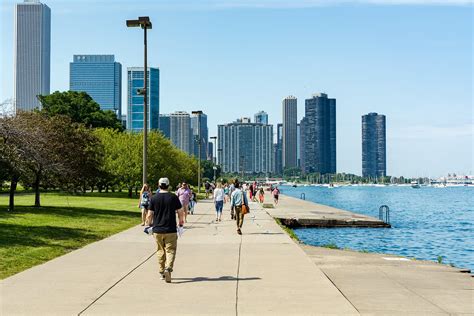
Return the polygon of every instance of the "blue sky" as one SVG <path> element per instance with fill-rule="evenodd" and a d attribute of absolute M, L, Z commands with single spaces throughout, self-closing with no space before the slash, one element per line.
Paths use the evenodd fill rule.
<path fill-rule="evenodd" d="M 337 99 L 337 159 L 339 172 L 361 173 L 361 115 L 372 111 L 387 115 L 388 173 L 392 175 L 412 175 L 439 176 L 450 172 L 465 173 L 474 172 L 473 161 L 473 2 L 466 0 L 300 0 L 286 1 L 274 0 L 134 1 L 50 0 L 45 2 L 52 9 L 52 52 L 51 91 L 69 89 L 69 65 L 73 54 L 115 54 L 116 60 L 122 63 L 125 78 L 126 67 L 141 66 L 143 62 L 142 30 L 125 28 L 125 20 L 148 14 L 154 25 L 149 34 L 149 65 L 159 67 L 161 72 L 161 112 L 202 109 L 209 117 L 210 136 L 217 134 L 217 126 L 265 109 L 269 114 L 270 123 L 281 122 L 281 100 L 289 94 L 298 97 L 298 117 L 304 116 L 304 99 L 319 91 Z M 13 96 L 13 1 L 3 0 L 1 6 L 1 82 L 0 101 Z M 126 83 L 124 79 L 123 109 L 126 105 Z"/>

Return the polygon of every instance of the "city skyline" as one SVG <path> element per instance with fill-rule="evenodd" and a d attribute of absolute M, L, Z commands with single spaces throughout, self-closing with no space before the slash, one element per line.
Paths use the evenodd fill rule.
<path fill-rule="evenodd" d="M 217 124 L 244 114 L 250 116 L 259 109 L 267 111 L 272 125 L 282 121 L 278 106 L 285 95 L 292 94 L 301 99 L 321 90 L 338 98 L 338 171 L 361 174 L 360 158 L 360 115 L 370 112 L 381 112 L 389 116 L 387 159 L 390 175 L 444 175 L 449 172 L 472 173 L 472 81 L 471 12 L 467 2 L 452 6 L 446 0 L 445 5 L 424 5 L 420 7 L 405 5 L 342 4 L 338 6 L 275 7 L 259 9 L 251 6 L 238 8 L 174 7 L 169 8 L 146 4 L 155 28 L 149 32 L 149 64 L 163 69 L 163 97 L 160 101 L 160 113 L 170 113 L 176 109 L 193 110 L 196 104 L 203 104 L 202 110 L 209 113 L 209 136 L 217 135 Z M 125 68 L 141 64 L 142 52 L 140 37 L 125 28 L 124 19 L 143 14 L 142 1 L 129 10 L 99 3 L 93 13 L 78 2 L 44 1 L 52 10 L 52 63 L 51 91 L 68 89 L 68 65 L 73 54 L 114 54 Z M 2 88 L 0 102 L 12 96 L 13 10 L 16 1 L 6 1 L 2 6 Z M 100 30 L 85 22 L 109 11 L 115 12 L 106 16 L 108 27 Z M 427 163 L 421 158 L 428 152 L 437 152 Z M 88 37 L 86 47 L 75 39 L 84 35 Z M 243 17 L 246 22 L 245 28 L 234 28 Z M 287 41 L 292 44 L 277 51 L 281 41 Z M 252 50 L 243 49 L 241 43 L 255 46 Z M 322 42 L 328 47 L 325 51 L 316 49 Z M 308 38 L 319 38 L 314 44 Z M 220 30 L 213 28 L 217 24 L 222 26 Z M 266 81 L 266 86 L 254 84 Z M 298 122 L 303 112 L 300 107 Z M 439 26 L 440 19 L 446 22 Z M 279 63 L 278 71 L 273 67 Z M 220 69 L 226 69 L 225 76 Z"/>

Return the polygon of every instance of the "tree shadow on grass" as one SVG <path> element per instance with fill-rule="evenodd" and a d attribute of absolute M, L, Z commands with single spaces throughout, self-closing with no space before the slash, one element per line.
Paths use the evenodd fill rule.
<path fill-rule="evenodd" d="M 20 246 L 41 247 L 49 246 L 60 247 L 62 245 L 57 241 L 76 240 L 74 241 L 89 240 L 94 240 L 99 238 L 100 236 L 85 229 L 51 226 L 29 226 L 14 224 L 0 223 L 0 229 L 1 233 L 0 238 L 0 248 L 4 248 Z M 64 248 L 69 248 L 66 246 L 62 246 Z"/>
<path fill-rule="evenodd" d="M 17 206 L 14 212 L 8 212 L 1 207 L 0 208 L 0 219 L 16 217 L 15 215 L 33 214 L 38 215 L 53 215 L 62 217 L 81 218 L 91 218 L 110 217 L 112 216 L 118 218 L 138 218 L 142 215 L 137 211 L 116 210 L 106 209 L 101 209 L 81 207 L 64 207 L 46 206 L 38 208 L 31 206 Z"/>

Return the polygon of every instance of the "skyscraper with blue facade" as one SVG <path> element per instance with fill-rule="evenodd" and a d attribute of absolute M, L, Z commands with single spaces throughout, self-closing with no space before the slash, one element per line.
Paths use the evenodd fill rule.
<path fill-rule="evenodd" d="M 142 89 L 144 86 L 144 67 L 131 67 L 127 68 L 128 78 L 128 91 L 127 114 L 127 129 L 136 132 L 140 132 L 143 130 L 144 108 L 144 96 L 137 93 L 137 89 Z M 157 68 L 148 67 L 147 73 L 148 73 L 148 120 L 148 130 L 158 129 L 159 125 L 159 69 Z"/>
<path fill-rule="evenodd" d="M 199 115 L 195 114 L 191 115 L 191 126 L 193 138 L 193 153 L 195 157 L 199 157 L 199 134 L 201 138 L 201 159 L 207 159 L 208 153 L 208 134 L 207 115 L 203 113 Z M 200 132 L 198 131 L 200 127 Z"/>
<path fill-rule="evenodd" d="M 312 95 L 312 98 L 305 100 L 305 116 L 302 122 L 301 137 L 305 142 L 300 144 L 304 150 L 302 154 L 303 166 L 303 172 L 307 173 L 336 174 L 336 99 L 332 99 L 323 93 Z"/>
<path fill-rule="evenodd" d="M 114 55 L 74 55 L 73 60 L 70 64 L 70 91 L 82 91 L 88 93 L 100 106 L 101 110 L 112 110 L 120 119 L 122 115 L 121 89 L 122 85 L 122 67 L 120 63 L 115 61 Z"/>
<path fill-rule="evenodd" d="M 386 116 L 376 113 L 370 113 L 362 116 L 362 173 L 363 177 L 371 177 L 373 178 L 386 176 Z"/>

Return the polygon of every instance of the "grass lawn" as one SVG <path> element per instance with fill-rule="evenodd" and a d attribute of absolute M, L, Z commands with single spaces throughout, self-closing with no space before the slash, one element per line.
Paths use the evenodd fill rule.
<path fill-rule="evenodd" d="M 140 212 L 137 198 L 129 199 L 126 192 L 122 193 L 91 193 L 81 196 L 74 196 L 58 193 L 41 193 L 41 208 L 34 208 L 34 194 L 29 193 L 19 194 L 15 197 L 16 207 L 15 212 L 7 212 L 8 200 L 8 194 L 0 194 L 0 280 L 14 274 L 57 257 L 131 227 L 140 223 Z"/>

